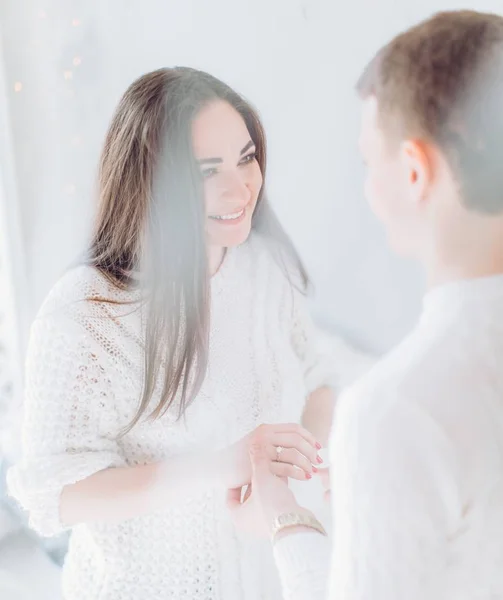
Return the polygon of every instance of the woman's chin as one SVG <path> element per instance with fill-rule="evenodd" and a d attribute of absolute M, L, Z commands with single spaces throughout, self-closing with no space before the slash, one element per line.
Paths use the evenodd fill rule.
<path fill-rule="evenodd" d="M 212 245 L 228 248 L 236 247 L 244 243 L 249 238 L 251 230 L 251 220 L 247 219 L 247 220 L 235 226 L 231 225 L 225 225 L 218 227 L 219 231 L 215 231 L 214 227 L 210 237 Z"/>

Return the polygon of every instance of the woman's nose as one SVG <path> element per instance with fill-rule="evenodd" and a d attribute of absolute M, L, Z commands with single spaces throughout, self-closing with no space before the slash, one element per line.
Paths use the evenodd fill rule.
<path fill-rule="evenodd" d="M 248 202 L 251 196 L 251 192 L 247 184 L 247 183 L 239 173 L 228 173 L 222 182 L 221 193 L 222 197 L 227 200 L 236 202 L 238 201 L 244 204 Z"/>

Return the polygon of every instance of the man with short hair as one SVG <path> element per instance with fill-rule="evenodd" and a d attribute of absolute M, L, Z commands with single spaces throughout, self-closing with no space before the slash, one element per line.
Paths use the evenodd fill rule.
<path fill-rule="evenodd" d="M 229 497 L 237 520 L 257 514 L 273 533 L 277 564 L 281 574 L 286 600 L 317 600 L 323 598 L 351 600 L 493 600 L 503 597 L 503 17 L 471 11 L 442 12 L 401 34 L 380 50 L 364 71 L 357 88 L 363 102 L 360 147 L 367 168 L 365 188 L 370 205 L 384 225 L 393 249 L 419 260 L 429 280 L 421 320 L 409 336 L 340 399 L 332 437 L 331 466 L 334 525 L 331 565 L 327 565 L 330 548 L 316 517 L 298 505 L 284 481 L 268 473 L 260 446 L 252 449 L 254 473 L 249 496 L 243 503 L 234 491 Z"/>

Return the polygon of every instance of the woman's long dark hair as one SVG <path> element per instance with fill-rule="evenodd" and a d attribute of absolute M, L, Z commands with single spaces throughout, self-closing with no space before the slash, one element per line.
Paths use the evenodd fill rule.
<path fill-rule="evenodd" d="M 161 69 L 142 76 L 131 85 L 119 103 L 106 137 L 99 168 L 99 209 L 90 248 L 90 263 L 121 289 L 130 287 L 132 271 L 141 271 L 145 291 L 146 319 L 143 392 L 138 410 L 128 429 L 134 426 L 145 414 L 157 419 L 176 402 L 179 417 L 197 395 L 205 377 L 208 359 L 210 307 L 210 278 L 205 237 L 205 211 L 201 177 L 193 156 L 191 127 L 194 117 L 205 105 L 221 99 L 232 105 L 245 121 L 257 151 L 257 159 L 264 177 L 266 170 L 266 142 L 263 127 L 257 114 L 243 98 L 224 83 L 204 72 L 179 67 Z M 251 226 L 272 242 L 271 247 L 281 248 L 287 263 L 293 263 L 306 286 L 307 276 L 291 242 L 270 207 L 262 186 Z M 160 399 L 156 406 L 150 406 L 153 393 L 160 388 Z"/>

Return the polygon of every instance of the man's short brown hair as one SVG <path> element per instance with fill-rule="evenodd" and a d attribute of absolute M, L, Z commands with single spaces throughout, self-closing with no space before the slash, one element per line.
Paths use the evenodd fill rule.
<path fill-rule="evenodd" d="M 397 36 L 377 53 L 366 67 L 357 84 L 357 89 L 362 99 L 373 95 L 377 99 L 380 123 L 386 134 L 398 139 L 413 138 L 431 141 L 441 148 L 449 160 L 460 186 L 461 195 L 466 206 L 475 210 L 491 214 L 503 213 L 503 16 L 464 10 L 439 13 Z"/>

